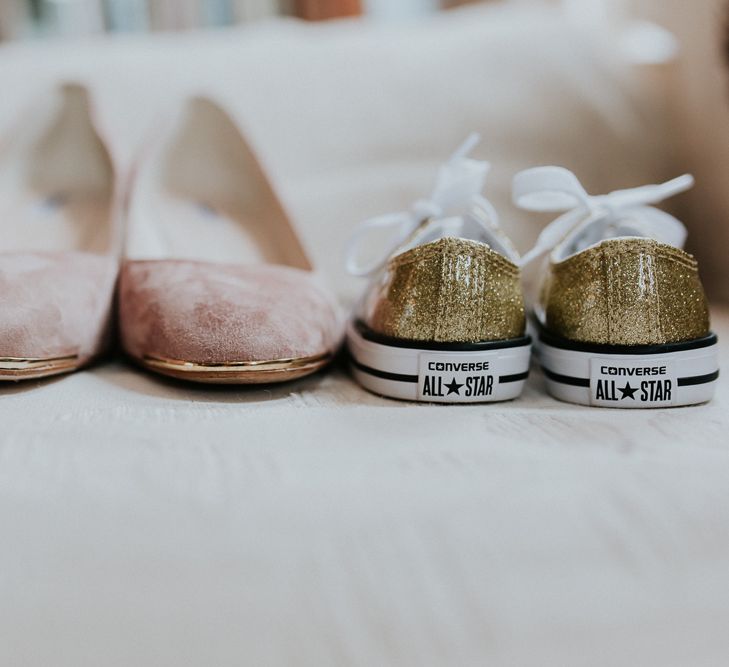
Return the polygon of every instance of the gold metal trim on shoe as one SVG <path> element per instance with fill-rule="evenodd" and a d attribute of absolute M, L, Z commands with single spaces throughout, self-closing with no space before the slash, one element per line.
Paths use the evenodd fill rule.
<path fill-rule="evenodd" d="M 78 355 L 69 355 L 63 357 L 41 358 L 0 357 L 0 380 L 11 380 L 36 379 L 76 370 L 80 365 Z"/>
<path fill-rule="evenodd" d="M 215 384 L 262 384 L 288 381 L 314 373 L 331 362 L 333 355 L 329 353 L 307 357 L 257 361 L 197 362 L 161 358 L 148 355 L 138 361 L 147 369 L 166 376 L 195 382 Z"/>

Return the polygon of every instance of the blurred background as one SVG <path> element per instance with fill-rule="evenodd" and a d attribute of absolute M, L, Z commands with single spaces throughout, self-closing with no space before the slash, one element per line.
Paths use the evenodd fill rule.
<path fill-rule="evenodd" d="M 468 0 L 0 0 L 0 39 L 27 39 L 60 36 L 81 36 L 106 32 L 129 32 L 179 30 L 226 26 L 255 21 L 279 15 L 294 16 L 310 20 L 320 20 L 364 14 L 384 20 L 415 16 L 463 4 Z"/>
<path fill-rule="evenodd" d="M 529 249 L 547 219 L 516 210 L 510 196 L 512 174 L 535 164 L 561 164 L 578 173 L 588 189 L 597 193 L 668 179 L 689 170 L 696 176 L 697 188 L 670 204 L 691 229 L 689 250 L 697 254 L 712 298 L 729 302 L 726 250 L 729 245 L 729 194 L 724 175 L 729 169 L 729 70 L 724 53 L 729 23 L 729 0 L 274 0 L 0 0 L 0 90 L 11 91 L 0 98 L 0 136 L 39 92 L 69 79 L 87 84 L 124 170 L 130 167 L 163 111 L 200 91 L 221 100 L 243 126 L 310 244 L 310 251 L 347 297 L 358 292 L 360 284 L 344 275 L 339 253 L 357 221 L 387 211 L 400 210 L 428 190 L 439 162 L 472 130 L 484 137 L 479 156 L 492 162 L 487 193 L 502 214 L 503 225 L 521 251 Z"/>

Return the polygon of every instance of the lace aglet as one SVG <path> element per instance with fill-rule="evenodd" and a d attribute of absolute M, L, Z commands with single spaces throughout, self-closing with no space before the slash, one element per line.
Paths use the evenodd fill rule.
<path fill-rule="evenodd" d="M 461 160 L 466 159 L 469 155 L 481 141 L 481 135 L 477 132 L 472 132 L 461 145 L 453 154 L 450 159 L 450 162 L 455 162 Z"/>
<path fill-rule="evenodd" d="M 676 194 L 682 193 L 694 187 L 695 180 L 692 174 L 685 174 L 666 183 L 665 186 L 669 192 Z"/>

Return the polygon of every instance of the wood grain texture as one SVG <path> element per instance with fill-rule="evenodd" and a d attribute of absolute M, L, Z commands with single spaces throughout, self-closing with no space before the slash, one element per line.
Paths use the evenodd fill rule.
<path fill-rule="evenodd" d="M 198 387 L 145 375 L 117 360 L 81 374 L 0 389 L 0 485 L 0 664 L 17 665 L 376 665 L 713 665 L 729 651 L 729 419 L 729 383 L 723 380 L 715 403 L 695 408 L 638 412 L 588 409 L 559 403 L 544 395 L 538 372 L 531 378 L 524 399 L 502 405 L 445 407 L 407 404 L 378 398 L 359 389 L 341 368 L 271 389 Z M 729 340 L 729 312 L 715 317 L 720 336 Z"/>

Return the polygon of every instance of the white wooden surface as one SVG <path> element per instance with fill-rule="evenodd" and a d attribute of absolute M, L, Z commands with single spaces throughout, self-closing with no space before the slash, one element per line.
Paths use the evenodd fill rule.
<path fill-rule="evenodd" d="M 708 665 L 724 664 L 729 651 L 729 389 L 725 379 L 713 404 L 694 408 L 639 412 L 596 410 L 560 404 L 545 396 L 537 372 L 520 402 L 480 407 L 413 406 L 365 394 L 340 370 L 270 390 L 206 389 L 158 380 L 116 361 L 72 377 L 0 388 L 0 664 L 17 666 L 240 665 Z M 718 332 L 729 341 L 729 312 L 716 314 Z"/>

